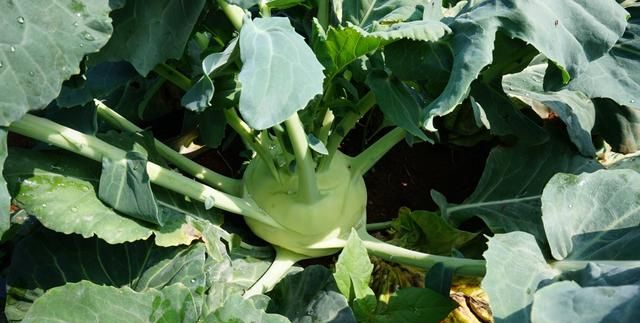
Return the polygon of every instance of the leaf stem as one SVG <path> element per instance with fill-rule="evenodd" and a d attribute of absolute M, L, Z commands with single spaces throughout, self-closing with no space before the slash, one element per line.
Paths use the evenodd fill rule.
<path fill-rule="evenodd" d="M 366 230 L 369 231 L 378 231 L 387 229 L 391 227 L 393 223 L 393 221 L 386 221 L 388 222 L 370 223 L 366 224 Z"/>
<path fill-rule="evenodd" d="M 388 151 L 405 138 L 406 131 L 400 127 L 396 127 L 381 138 L 354 158 L 352 164 L 352 170 L 353 174 L 363 175 L 385 155 Z"/>
<path fill-rule="evenodd" d="M 322 171 L 328 169 L 331 163 L 333 157 L 338 148 L 346 136 L 355 126 L 365 113 L 366 114 L 376 103 L 376 99 L 373 92 L 369 92 L 361 98 L 357 103 L 354 111 L 349 112 L 338 124 L 329 138 L 327 145 L 328 155 L 321 160 L 319 169 Z"/>
<path fill-rule="evenodd" d="M 241 196 L 243 191 L 243 186 L 242 181 L 224 176 L 213 171 L 185 157 L 158 140 L 154 139 L 156 149 L 160 155 L 172 164 L 189 174 L 218 190 L 237 196 Z M 98 100 L 94 100 L 97 110 L 98 116 L 115 128 L 133 133 L 137 133 L 143 130 L 116 112 L 111 109 L 102 102 Z"/>
<path fill-rule="evenodd" d="M 320 196 L 317 185 L 315 170 L 315 163 L 309 147 L 307 136 L 300 119 L 296 112 L 291 117 L 284 122 L 293 148 L 296 161 L 296 172 L 299 182 L 297 195 L 306 203 L 312 203 L 318 200 Z"/>
<path fill-rule="evenodd" d="M 469 276 L 482 276 L 486 273 L 485 260 L 470 259 L 449 257 L 433 255 L 414 251 L 393 245 L 379 240 L 373 237 L 363 230 L 358 230 L 358 234 L 362 241 L 364 246 L 370 254 L 381 258 L 388 261 L 423 268 L 428 268 L 438 263 L 442 263 L 444 266 L 453 270 L 455 274 Z"/>
<path fill-rule="evenodd" d="M 318 0 L 318 7 L 317 18 L 320 24 L 323 28 L 325 31 L 328 27 L 329 23 L 329 0 Z"/>
<path fill-rule="evenodd" d="M 267 270 L 254 285 L 243 294 L 243 297 L 248 298 L 252 296 L 265 293 L 271 290 L 288 272 L 295 263 L 308 257 L 301 255 L 279 247 L 275 246 L 276 252 L 276 256 L 273 262 Z"/>
<path fill-rule="evenodd" d="M 9 130 L 34 139 L 39 140 L 94 160 L 100 162 L 105 157 L 120 159 L 125 157 L 126 152 L 95 137 L 84 134 L 46 119 L 27 114 L 23 118 L 11 124 Z M 201 202 L 213 200 L 216 208 L 251 218 L 271 226 L 281 228 L 281 226 L 260 208 L 251 202 L 229 194 L 222 192 L 153 163 L 147 162 L 147 172 L 152 183 Z"/>
<path fill-rule="evenodd" d="M 243 140 L 247 146 L 254 150 L 259 157 L 265 162 L 274 178 L 279 181 L 280 177 L 272 156 L 266 148 L 259 136 L 255 135 L 252 130 L 239 116 L 234 108 L 223 109 L 228 124 L 234 129 Z"/>
<path fill-rule="evenodd" d="M 156 65 L 156 67 L 152 70 L 163 78 L 169 81 L 183 90 L 187 91 L 193 86 L 193 82 L 187 77 L 183 74 L 171 66 L 163 63 Z"/>

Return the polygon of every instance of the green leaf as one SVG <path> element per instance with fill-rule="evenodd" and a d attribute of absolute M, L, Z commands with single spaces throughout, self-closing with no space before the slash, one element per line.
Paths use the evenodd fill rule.
<path fill-rule="evenodd" d="M 74 79 L 64 83 L 60 94 L 56 99 L 56 104 L 61 107 L 66 108 L 80 105 L 84 105 L 93 101 L 93 99 L 106 99 L 112 94 L 126 85 L 132 79 L 138 75 L 132 65 L 126 62 L 117 62 L 113 63 L 103 63 L 89 67 L 82 77 L 87 80 L 77 85 Z"/>
<path fill-rule="evenodd" d="M 204 248 L 202 244 L 190 247 L 161 248 L 148 241 L 111 245 L 97 238 L 83 239 L 77 235 L 65 235 L 39 228 L 16 245 L 8 274 L 9 298 L 12 302 L 8 306 L 13 320 L 21 318 L 19 309 L 26 312 L 33 301 L 46 291 L 65 284 L 88 280 L 97 284 L 104 284 L 117 287 L 127 286 L 138 292 L 162 288 L 171 284 L 180 283 L 194 291 L 205 284 L 204 264 L 205 258 Z"/>
<path fill-rule="evenodd" d="M 307 135 L 308 143 L 309 147 L 314 151 L 322 155 L 328 155 L 328 151 L 326 147 L 322 141 L 321 141 L 316 137 L 312 134 L 311 133 Z"/>
<path fill-rule="evenodd" d="M 523 232 L 512 232 L 507 234 L 499 234 L 489 239 L 488 249 L 483 255 L 487 262 L 486 266 L 487 272 L 482 282 L 482 288 L 489 296 L 492 312 L 497 322 L 531 322 L 530 312 L 536 290 L 542 286 L 547 284 L 558 276 L 560 272 L 551 268 L 544 258 L 533 236 Z"/>
<path fill-rule="evenodd" d="M 393 223 L 393 227 L 396 233 L 390 242 L 399 246 L 416 250 L 432 254 L 445 255 L 450 255 L 453 250 L 461 247 L 477 236 L 477 234 L 456 229 L 446 222 L 442 217 L 435 213 L 427 211 L 412 211 L 406 208 L 401 208 L 399 212 L 398 217 Z"/>
<path fill-rule="evenodd" d="M 10 217 L 11 195 L 10 195 L 7 187 L 7 183 L 4 176 L 0 176 L 0 237 L 9 229 L 10 225 Z M 4 128 L 0 128 L 0 174 L 3 174 L 4 170 L 4 167 L 8 152 L 8 149 L 6 141 L 7 137 L 7 130 Z"/>
<path fill-rule="evenodd" d="M 494 148 L 490 154 L 484 170 L 476 189 L 462 204 L 455 206 L 449 205 L 447 210 L 448 218 L 457 224 L 474 216 L 480 217 L 494 233 L 501 233 L 515 231 L 525 231 L 534 235 L 538 241 L 542 242 L 546 241 L 541 219 L 540 198 L 547 182 L 558 172 L 576 173 L 587 172 L 592 172 L 603 167 L 592 159 L 581 156 L 561 137 L 551 136 L 552 140 L 542 145 L 533 146 L 519 145 L 510 148 L 502 147 Z"/>
<path fill-rule="evenodd" d="M 450 47 L 444 42 L 437 42 L 433 43 L 417 41 L 401 40 L 384 47 L 385 59 L 385 64 L 393 73 L 396 76 L 402 80 L 409 81 L 428 80 L 442 85 L 438 87 L 444 88 L 451 72 L 453 57 Z"/>
<path fill-rule="evenodd" d="M 241 57 L 243 64 L 239 77 L 243 89 L 240 98 L 240 111 L 245 121 L 252 127 L 259 130 L 268 128 L 282 122 L 298 111 L 304 108 L 311 99 L 322 93 L 324 76 L 322 66 L 302 37 L 296 33 L 287 18 L 275 17 L 271 18 L 258 18 L 252 21 L 247 18 L 240 33 L 240 39 Z"/>
<path fill-rule="evenodd" d="M 350 23 L 357 26 L 365 28 L 377 23 L 386 22 L 393 22 L 422 19 L 425 2 L 421 0 L 388 0 L 384 1 L 372 0 L 339 0 L 334 2 L 334 9 L 339 19 L 343 24 Z"/>
<path fill-rule="evenodd" d="M 200 139 L 204 142 L 204 144 L 211 148 L 218 148 L 222 143 L 225 137 L 225 130 L 227 123 L 222 109 L 213 108 L 211 109 L 207 109 L 198 115 L 199 121 L 199 126 L 198 130 L 200 135 Z"/>
<path fill-rule="evenodd" d="M 211 215 L 192 203 L 170 197 L 160 196 L 160 200 L 184 213 L 160 229 L 125 216 L 118 213 L 101 202 L 97 195 L 100 168 L 98 163 L 76 156 L 64 153 L 44 152 L 11 149 L 6 162 L 4 175 L 16 204 L 38 219 L 45 226 L 56 231 L 66 233 L 77 233 L 87 238 L 94 235 L 113 244 L 145 239 L 155 234 L 158 239 L 155 243 L 164 243 L 171 245 L 191 242 L 198 235 L 185 216 L 204 218 L 215 222 Z"/>
<path fill-rule="evenodd" d="M 453 270 L 446 268 L 442 263 L 438 263 L 429 269 L 425 276 L 425 288 L 428 288 L 446 297 L 449 297 L 451 291 L 451 287 L 453 278 Z"/>
<path fill-rule="evenodd" d="M 276 314 L 266 313 L 264 308 L 260 307 L 258 302 L 253 299 L 245 299 L 241 296 L 237 294 L 233 294 L 224 304 L 224 306 L 218 309 L 213 313 L 206 317 L 206 322 L 253 322 L 276 323 L 286 323 L 290 321 L 283 316 Z"/>
<path fill-rule="evenodd" d="M 450 43 L 455 54 L 451 77 L 443 93 L 427 107 L 428 115 L 424 124 L 427 129 L 434 131 L 433 117 L 448 114 L 465 99 L 470 85 L 478 76 L 483 68 L 492 62 L 492 52 L 498 29 L 512 38 L 517 38 L 531 44 L 539 51 L 562 68 L 564 79 L 575 78 L 587 68 L 588 63 L 606 54 L 624 32 L 627 12 L 614 1 L 587 0 L 583 1 L 561 1 L 547 0 L 532 2 L 517 0 L 483 1 L 462 11 L 449 26 L 454 32 Z M 596 18 L 607 16 L 605 20 Z"/>
<path fill-rule="evenodd" d="M 383 313 L 375 318 L 373 322 L 431 322 L 435 323 L 440 322 L 446 318 L 450 312 L 459 305 L 449 298 L 429 289 L 409 287 L 401 289 L 392 295 L 388 305 Z"/>
<path fill-rule="evenodd" d="M 352 26 L 342 27 L 329 27 L 325 34 L 318 22 L 314 21 L 313 27 L 316 32 L 323 32 L 316 39 L 313 45 L 313 49 L 317 56 L 319 61 L 324 65 L 326 74 L 330 79 L 358 58 L 385 45 L 388 42 L 366 34 Z"/>
<path fill-rule="evenodd" d="M 346 297 L 349 302 L 353 302 L 353 307 L 356 317 L 365 317 L 375 310 L 377 304 L 373 290 L 369 286 L 373 267 L 366 250 L 355 229 L 352 229 L 350 236 L 335 265 L 335 271 L 334 275 L 339 291 Z"/>
<path fill-rule="evenodd" d="M 80 2 L 72 0 L 64 0 L 53 5 L 43 6 L 39 3 L 19 1 L 5 1 L 0 4 L 0 23 L 3 27 L 3 35 L 0 41 L 0 91 L 3 95 L 0 101 L 0 126 L 7 126 L 28 111 L 43 108 L 59 94 L 63 81 L 80 72 L 79 64 L 85 54 L 96 52 L 107 42 L 112 33 L 109 0 L 91 0 Z"/>
<path fill-rule="evenodd" d="M 211 78 L 213 74 L 224 68 L 234 61 L 232 59 L 237 53 L 237 38 L 234 38 L 223 52 L 210 54 L 202 61 L 203 76 L 194 84 L 192 88 L 187 91 L 181 100 L 181 104 L 188 109 L 194 111 L 202 112 L 211 105 L 211 101 L 215 92 L 214 84 Z"/>
<path fill-rule="evenodd" d="M 558 174 L 551 179 L 545 188 L 542 196 L 543 218 L 544 225 L 553 257 L 558 260 L 567 259 L 587 259 L 638 260 L 640 255 L 637 248 L 628 248 L 633 245 L 640 245 L 640 233 L 638 229 L 640 222 L 640 174 L 632 170 L 602 170 L 594 173 L 577 175 L 565 174 Z"/>
<path fill-rule="evenodd" d="M 144 292 L 136 292 L 127 287 L 119 288 L 97 285 L 85 281 L 78 283 L 70 284 L 53 289 L 37 300 L 22 322 L 85 322 L 97 319 L 112 322 L 121 321 L 124 316 L 128 322 L 195 322 L 198 316 L 192 294 L 184 286 L 176 285 L 166 288 L 161 291 L 151 290 Z M 64 311 L 52 311 L 51 308 L 64 308 Z"/>
<path fill-rule="evenodd" d="M 147 157 L 140 153 L 132 151 L 126 153 L 125 159 L 114 160 L 109 158 L 103 158 L 98 195 L 100 199 L 115 209 L 132 217 L 155 224 L 163 225 L 167 219 L 161 217 L 151 187 L 149 176 L 146 171 Z"/>
<path fill-rule="evenodd" d="M 591 131 L 594 127 L 596 115 L 593 102 L 586 96 L 582 93 L 568 90 L 562 90 L 555 92 L 543 90 L 543 79 L 548 64 L 544 63 L 529 66 L 522 72 L 505 76 L 502 81 L 502 85 L 506 94 L 516 98 L 534 108 L 540 114 L 549 115 L 548 110 L 550 110 L 562 120 L 567 126 L 567 130 L 572 141 L 583 155 L 588 156 L 594 156 L 596 150 L 593 144 L 591 136 Z"/>
<path fill-rule="evenodd" d="M 509 100 L 499 84 L 487 84 L 483 82 L 477 82 L 471 85 L 471 100 L 475 101 L 473 105 L 480 108 L 485 114 L 489 129 L 493 135 L 502 136 L 516 135 L 519 143 L 532 145 L 541 144 L 549 139 L 547 133 L 532 119 L 520 112 L 513 102 Z"/>
<path fill-rule="evenodd" d="M 91 63 L 94 64 L 105 61 L 116 61 L 125 60 L 131 63 L 141 75 L 145 76 L 158 64 L 162 63 L 171 58 L 178 59 L 182 56 L 189 37 L 206 1 L 202 0 L 160 0 L 149 2 L 138 0 L 129 0 L 122 9 L 114 11 L 113 15 L 115 30 L 112 38 L 102 50 L 91 57 Z"/>
<path fill-rule="evenodd" d="M 395 40 L 406 39 L 411 40 L 431 42 L 439 40 L 451 32 L 451 29 L 446 25 L 440 21 L 428 20 L 423 20 L 419 21 L 415 21 L 395 23 L 389 26 L 376 24 L 373 27 L 371 32 L 366 34 L 371 36 L 385 40 Z"/>
<path fill-rule="evenodd" d="M 531 318 L 535 322 L 552 322 L 556 323 L 585 322 L 623 322 L 632 320 L 640 314 L 640 284 L 616 287 L 592 287 L 582 288 L 574 282 L 564 281 L 544 288 L 535 294 Z"/>
<path fill-rule="evenodd" d="M 395 78 L 382 71 L 371 72 L 367 77 L 366 83 L 371 89 L 375 95 L 377 103 L 380 108 L 388 119 L 394 124 L 406 130 L 413 135 L 423 140 L 429 140 L 419 126 L 422 112 L 422 105 L 419 99 L 419 95 L 414 90 Z"/>
<path fill-rule="evenodd" d="M 334 274 L 338 287 L 341 292 L 348 300 L 361 299 L 369 295 L 373 295 L 373 291 L 369 287 L 369 283 L 373 269 L 373 265 L 369 259 L 366 249 L 359 238 L 356 232 L 352 230 L 346 245 L 340 254 L 335 266 L 336 270 Z"/>
<path fill-rule="evenodd" d="M 627 9 L 631 16 L 624 34 L 607 54 L 588 65 L 586 71 L 568 84 L 567 89 L 583 92 L 592 98 L 611 98 L 620 105 L 626 106 L 635 109 L 640 109 L 640 75 L 640 7 L 631 7 Z"/>
<path fill-rule="evenodd" d="M 268 308 L 268 312 L 282 314 L 294 323 L 311 322 L 357 322 L 346 298 L 339 291 L 331 273 L 326 267 L 313 265 L 300 272 L 288 275 L 274 287 L 268 295 L 272 298 Z"/>

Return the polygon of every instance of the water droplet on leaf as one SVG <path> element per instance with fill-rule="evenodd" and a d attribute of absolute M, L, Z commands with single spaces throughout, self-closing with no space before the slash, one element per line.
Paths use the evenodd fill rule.
<path fill-rule="evenodd" d="M 95 40 L 95 37 L 91 34 L 88 32 L 83 32 L 82 35 L 85 40 L 91 41 Z"/>
<path fill-rule="evenodd" d="M 20 24 L 24 24 L 25 20 L 24 17 L 20 16 L 18 17 L 17 18 L 17 22 Z"/>
<path fill-rule="evenodd" d="M 574 206 L 571 204 L 569 204 L 568 207 L 571 208 Z"/>
<path fill-rule="evenodd" d="M 1 69 L 4 65 L 4 64 L 1 60 L 0 62 L 0 67 Z"/>
<path fill-rule="evenodd" d="M 33 77 L 34 75 L 35 77 L 35 72 L 31 71 L 30 73 L 29 71 L 29 75 Z"/>
<path fill-rule="evenodd" d="M 79 23 L 77 21 L 73 23 L 73 26 L 77 27 L 78 25 L 79 27 Z"/>
<path fill-rule="evenodd" d="M 82 43 L 81 42 L 80 47 L 84 47 L 84 44 Z"/>
<path fill-rule="evenodd" d="M 47 206 L 46 202 L 45 204 L 44 202 L 41 206 L 44 208 L 48 207 Z"/>
<path fill-rule="evenodd" d="M 16 50 L 15 46 L 10 46 L 10 50 L 13 54 L 14 52 L 15 54 Z"/>
<path fill-rule="evenodd" d="M 632 99 L 631 98 L 630 103 L 635 103 L 635 101 L 636 100 Z"/>

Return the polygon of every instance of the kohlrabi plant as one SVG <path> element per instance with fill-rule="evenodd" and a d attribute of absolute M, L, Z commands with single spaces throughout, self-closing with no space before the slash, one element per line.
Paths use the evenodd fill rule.
<path fill-rule="evenodd" d="M 65 0 L 48 3 L 9 0 L 0 3 L 0 114 L 4 181 L 0 189 L 3 254 L 12 257 L 5 271 L 8 293 L 4 314 L 12 321 L 314 322 L 440 322 L 458 306 L 449 296 L 453 277 L 481 277 L 496 321 L 522 322 L 630 321 L 639 314 L 640 286 L 640 173 L 635 159 L 612 160 L 612 152 L 637 152 L 640 75 L 639 11 L 634 1 L 594 0 L 505 0 L 459 1 L 423 0 L 348 1 L 256 0 L 164 0 L 150 1 Z M 481 142 L 494 146 L 475 191 L 460 204 L 450 204 L 442 193 L 430 192 L 438 212 L 402 210 L 394 221 L 382 223 L 367 221 L 367 188 L 364 177 L 393 147 L 404 142 L 413 145 L 435 144 L 473 146 Z M 249 153 L 237 176 L 223 175 L 195 161 L 162 139 L 177 135 L 179 145 L 211 150 L 243 143 Z M 372 142 L 352 156 L 341 151 L 353 129 L 376 127 Z M 301 261 L 339 254 L 334 273 L 321 266 L 296 267 Z M 378 267 L 385 275 L 374 275 L 370 256 L 406 267 Z M 368 232 L 386 230 L 389 241 L 373 235 Z M 479 318 L 492 319 L 489 311 L 474 310 Z M 427 274 L 416 283 L 405 277 Z"/>

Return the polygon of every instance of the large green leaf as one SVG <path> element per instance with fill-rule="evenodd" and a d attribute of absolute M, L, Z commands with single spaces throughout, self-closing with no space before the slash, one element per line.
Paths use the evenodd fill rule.
<path fill-rule="evenodd" d="M 4 127 L 19 119 L 28 111 L 43 108 L 59 94 L 63 81 L 80 71 L 79 64 L 85 54 L 95 52 L 105 44 L 111 35 L 112 29 L 109 13 L 111 9 L 107 0 L 91 0 L 84 2 L 66 0 L 46 5 L 33 1 L 11 1 L 0 2 L 0 23 L 3 31 L 0 37 L 0 104 L 0 126 Z M 0 235 L 9 228 L 9 196 L 4 179 L 0 179 Z M 6 155 L 6 130 L 2 129 L 0 133 L 0 164 L 4 164 Z"/>
<path fill-rule="evenodd" d="M 601 170 L 593 173 L 577 175 L 559 174 L 553 177 L 545 187 L 542 199 L 543 221 L 553 260 L 547 261 L 532 235 L 522 232 L 514 232 L 496 236 L 489 241 L 489 249 L 484 255 L 487 261 L 487 273 L 482 284 L 492 302 L 492 308 L 497 321 L 508 322 L 520 322 L 538 319 L 543 322 L 593 321 L 597 317 L 611 322 L 623 321 L 637 314 L 637 305 L 640 300 L 640 249 L 640 229 L 638 217 L 638 182 L 640 174 L 632 170 Z M 561 304 L 572 304 L 562 312 L 559 307 L 549 305 L 552 300 Z M 596 264 L 600 261 L 617 261 L 610 264 Z M 596 263 L 587 265 L 587 260 Z"/>
<path fill-rule="evenodd" d="M 115 27 L 114 36 L 101 51 L 90 58 L 93 64 L 104 61 L 116 61 L 125 60 L 131 63 L 139 73 L 146 76 L 156 65 L 162 63 L 171 58 L 177 59 L 182 57 L 188 39 L 206 1 L 202 0 L 158 0 L 150 2 L 139 0 L 128 0 L 124 8 L 114 11 L 113 16 Z"/>
<path fill-rule="evenodd" d="M 16 203 L 30 214 L 34 216 L 47 227 L 53 230 L 65 233 L 78 233 L 85 237 L 96 236 L 112 244 L 146 239 L 155 233 L 157 243 L 165 245 L 174 245 L 188 243 L 197 238 L 199 234 L 190 223 L 187 216 L 204 218 L 215 222 L 215 218 L 211 217 L 211 212 L 205 213 L 201 206 L 196 206 L 174 197 L 162 198 L 174 210 L 181 210 L 175 219 L 160 229 L 122 215 L 102 203 L 97 196 L 97 189 L 100 173 L 99 164 L 70 154 L 12 149 L 6 162 L 4 174 Z"/>
<path fill-rule="evenodd" d="M 271 301 L 268 308 L 269 312 L 282 314 L 295 323 L 310 322 L 356 322 L 354 314 L 348 305 L 348 301 L 339 291 L 331 273 L 326 267 L 313 265 L 300 272 L 287 275 L 269 294 Z"/>
<path fill-rule="evenodd" d="M 532 321 L 537 322 L 569 323 L 578 322 L 633 322 L 640 314 L 640 284 L 615 287 L 604 286 L 600 287 L 587 287 L 583 288 L 575 282 L 564 281 L 542 289 L 535 296 L 531 316 Z"/>
<path fill-rule="evenodd" d="M 606 55 L 589 64 L 585 72 L 568 84 L 568 89 L 580 91 L 593 98 L 611 98 L 619 104 L 636 109 L 640 109 L 640 56 L 640 7 L 632 7 L 627 9 L 631 15 L 624 35 Z"/>
<path fill-rule="evenodd" d="M 186 288 L 179 284 L 168 287 L 161 290 L 151 290 L 143 292 L 137 292 L 127 287 L 119 288 L 97 285 L 86 281 L 70 284 L 53 289 L 37 300 L 22 322 L 76 322 L 80 323 L 98 320 L 108 322 L 120 322 L 125 316 L 127 322 L 196 322 L 198 315 L 197 301 L 192 293 Z M 57 308 L 64 308 L 64 310 L 51 310 Z"/>
<path fill-rule="evenodd" d="M 632 170 L 603 170 L 590 174 L 573 175 L 569 174 L 558 174 L 549 181 L 542 195 L 543 219 L 545 229 L 553 257 L 559 260 L 566 259 L 595 259 L 638 260 L 640 256 L 638 249 L 630 246 L 640 246 L 640 235 L 638 229 L 640 225 L 640 174 Z"/>
<path fill-rule="evenodd" d="M 542 145 L 533 146 L 519 145 L 510 148 L 502 147 L 495 148 L 490 154 L 486 164 L 485 169 L 475 190 L 462 204 L 448 207 L 445 212 L 453 222 L 460 222 L 474 216 L 480 217 L 494 233 L 500 233 L 514 231 L 525 231 L 531 233 L 542 243 L 546 240 L 541 220 L 540 199 L 543 190 L 547 182 L 558 172 L 577 173 L 594 171 L 602 167 L 593 160 L 579 155 L 562 137 L 552 136 L 550 141 Z"/>
<path fill-rule="evenodd" d="M 563 1 L 545 0 L 533 2 L 521 0 L 500 0 L 498 1 L 481 1 L 461 12 L 450 24 L 453 34 L 451 45 L 455 54 L 452 72 L 447 86 L 442 94 L 427 107 L 428 113 L 425 123 L 425 128 L 435 131 L 432 118 L 450 113 L 466 96 L 470 85 L 478 76 L 483 68 L 492 62 L 492 52 L 497 31 L 501 31 L 511 37 L 520 39 L 531 44 L 539 51 L 562 68 L 564 81 L 576 77 L 587 68 L 588 63 L 606 54 L 624 32 L 627 12 L 613 0 L 577 0 Z"/>
<path fill-rule="evenodd" d="M 269 18 L 246 19 L 240 34 L 241 57 L 243 64 L 239 77 L 242 87 L 242 92 L 240 96 L 240 111 L 245 121 L 255 129 L 265 129 L 282 122 L 298 111 L 304 108 L 311 99 L 322 93 L 324 76 L 322 67 L 309 47 L 301 36 L 297 34 L 287 18 L 275 17 Z"/>
<path fill-rule="evenodd" d="M 512 232 L 507 234 L 499 234 L 490 239 L 488 243 L 488 249 L 483 255 L 487 262 L 487 273 L 482 281 L 482 289 L 488 293 L 491 302 L 491 306 L 496 322 L 529 322 L 531 306 L 535 291 L 544 284 L 558 276 L 560 272 L 551 268 L 547 263 L 533 236 L 523 232 Z"/>
<path fill-rule="evenodd" d="M 514 232 L 492 237 L 489 242 L 489 249 L 483 254 L 487 261 L 487 273 L 482 283 L 482 288 L 488 293 L 496 322 L 625 322 L 639 314 L 637 305 L 640 300 L 640 282 L 638 278 L 640 267 L 626 268 L 588 264 L 585 268 L 564 272 L 557 268 L 562 268 L 561 263 L 551 266 L 545 259 L 533 236 L 523 232 Z M 615 259 L 615 251 L 599 258 L 601 260 Z M 640 254 L 636 253 L 636 259 L 640 259 Z"/>
<path fill-rule="evenodd" d="M 45 4 L 35 1 L 10 1 L 0 2 L 0 24 L 3 30 L 0 39 L 0 91 L 3 95 L 0 99 L 0 126 L 7 126 L 28 111 L 43 108 L 59 94 L 63 81 L 72 75 L 80 72 L 79 64 L 85 54 L 96 52 L 107 42 L 112 33 L 109 0 L 89 0 L 81 2 L 73 0 L 65 0 Z"/>
<path fill-rule="evenodd" d="M 591 136 L 591 131 L 594 127 L 596 115 L 594 104 L 589 98 L 582 93 L 570 90 L 550 91 L 543 90 L 543 80 L 547 66 L 545 63 L 528 66 L 524 71 L 516 74 L 506 75 L 501 82 L 505 93 L 520 100 L 525 103 L 540 111 L 537 113 L 549 113 L 545 110 L 550 110 L 562 120 L 567 126 L 567 130 L 572 141 L 583 155 L 588 156 L 595 156 L 595 149 Z"/>
<path fill-rule="evenodd" d="M 19 318 L 22 311 L 26 311 L 35 297 L 28 295 L 37 295 L 56 287 L 85 280 L 98 284 L 104 284 L 116 287 L 126 286 L 136 291 L 142 292 L 151 289 L 159 289 L 179 282 L 193 291 L 205 285 L 205 249 L 202 243 L 191 247 L 175 247 L 167 248 L 157 247 L 152 241 L 141 241 L 130 243 L 111 245 L 97 238 L 84 239 L 77 235 L 66 235 L 43 229 L 39 229 L 20 241 L 15 248 L 8 275 L 10 301 L 7 306 L 7 313 L 11 313 L 13 319 Z"/>

